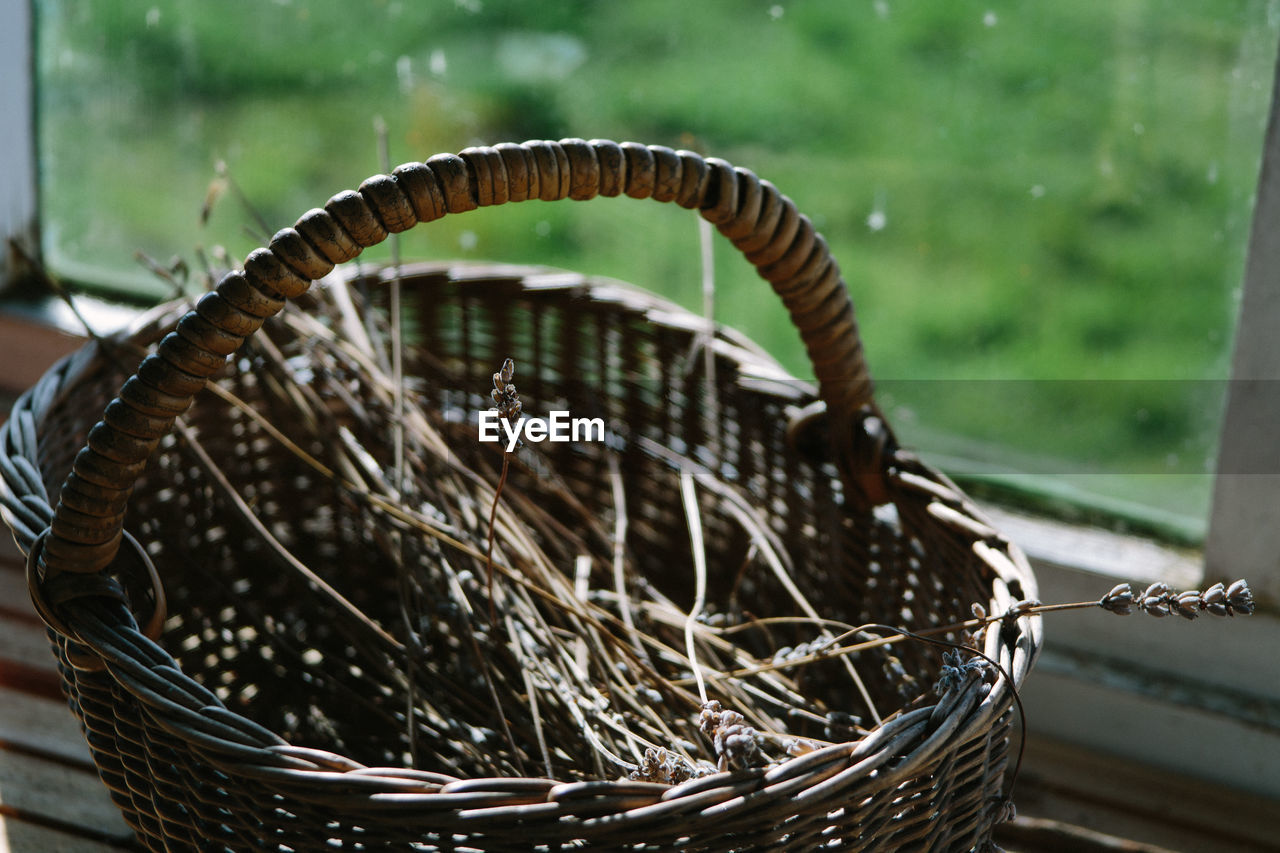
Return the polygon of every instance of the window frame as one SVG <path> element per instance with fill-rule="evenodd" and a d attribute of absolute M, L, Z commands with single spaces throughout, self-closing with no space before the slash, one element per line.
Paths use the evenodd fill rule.
<path fill-rule="evenodd" d="M 0 80 L 11 81 L 11 85 L 0 86 L 0 166 L 0 237 L 3 241 L 3 249 L 0 253 L 0 293 L 7 283 L 22 274 L 21 256 L 11 247 L 11 239 L 30 257 L 38 257 L 38 200 L 34 90 L 34 13 L 28 0 L 3 0 L 0 4 L 0 19 L 11 24 L 0 29 Z"/>
<path fill-rule="evenodd" d="M 1273 79 L 1271 109 L 1263 153 L 1219 454 L 1207 539 L 1202 552 L 1181 550 L 1146 539 L 1020 514 L 1002 507 L 985 506 L 1000 529 L 1027 552 L 1036 571 L 1043 601 L 1095 600 L 1115 582 L 1166 580 L 1181 589 L 1246 576 L 1261 602 L 1260 612 L 1248 620 L 1204 619 L 1190 627 L 1175 619 L 1146 625 L 1101 612 L 1049 618 L 1047 646 L 1023 696 L 1035 731 L 1116 757 L 1151 764 L 1215 783 L 1280 799 L 1280 659 L 1273 651 L 1280 643 L 1280 445 L 1269 426 L 1280 421 L 1280 344 L 1269 332 L 1280 325 L 1280 221 L 1280 85 Z M 33 312 L 3 297 L 24 274 L 17 256 L 7 249 L 12 238 L 33 257 L 39 257 L 39 199 L 32 0 L 0 0 L 0 19 L 16 23 L 0 30 L 0 78 L 11 82 L 0 93 L 0 231 L 7 250 L 0 255 L 0 337 L 5 349 L 25 351 L 25 363 L 7 360 L 0 393 L 13 393 L 32 383 L 49 360 L 73 347 L 74 320 L 51 299 Z M 1258 766 L 1242 772 L 1237 746 L 1242 744 Z"/>
<path fill-rule="evenodd" d="M 1280 602 L 1280 495 L 1280 441 L 1276 437 L 1276 424 L 1280 424 L 1280 349 L 1275 332 L 1280 329 L 1280 151 L 1280 69 L 1273 80 L 1271 105 L 1258 178 L 1223 426 L 1220 433 L 1214 488 L 1204 554 L 1207 577 L 1247 576 L 1256 595 L 1273 607 Z"/>

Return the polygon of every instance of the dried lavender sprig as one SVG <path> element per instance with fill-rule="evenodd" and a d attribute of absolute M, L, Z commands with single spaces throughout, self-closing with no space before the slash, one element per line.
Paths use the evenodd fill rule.
<path fill-rule="evenodd" d="M 1100 600 L 1047 605 L 1035 600 L 1018 601 L 1003 614 L 985 615 L 985 607 L 973 612 L 983 614 L 973 619 L 920 630 L 913 635 L 924 637 L 980 628 L 990 623 L 1059 611 L 1099 607 L 1120 615 L 1128 615 L 1135 606 L 1159 618 L 1174 613 L 1193 620 L 1202 611 L 1221 616 L 1251 615 L 1256 607 L 1247 581 L 1240 579 L 1227 586 L 1219 582 L 1204 592 L 1192 591 L 1176 593 L 1164 583 L 1151 584 L 1141 597 L 1135 596 L 1129 583 L 1119 584 Z M 794 650 L 769 662 L 709 675 L 710 682 L 743 677 L 764 672 L 789 668 L 823 659 L 847 655 L 904 641 L 905 635 L 893 634 L 840 646 L 841 641 L 856 637 L 875 626 L 854 626 L 834 620 L 816 620 L 820 624 L 844 627 L 845 632 L 798 656 Z M 742 628 L 782 622 L 815 622 L 807 617 L 771 617 L 744 624 Z M 688 686 L 692 680 L 687 678 L 673 681 L 676 686 Z"/>
<path fill-rule="evenodd" d="M 1117 585 L 1096 604 L 1102 608 L 1121 615 L 1128 615 L 1135 606 L 1158 619 L 1173 613 L 1189 620 L 1197 618 L 1202 611 L 1217 616 L 1251 615 L 1255 608 L 1252 593 L 1246 581 L 1241 578 L 1227 586 L 1219 582 L 1203 592 L 1193 590 L 1175 592 L 1167 584 L 1160 582 L 1151 584 L 1140 595 L 1135 595 L 1128 583 Z"/>
<path fill-rule="evenodd" d="M 768 763 L 760 748 L 760 733 L 753 727 L 746 724 L 743 715 L 735 711 L 724 709 L 719 701 L 711 700 L 704 703 L 699 716 L 699 729 L 712 738 L 719 771 L 760 766 Z"/>
<path fill-rule="evenodd" d="M 701 767 L 696 766 L 677 754 L 661 747 L 648 747 L 645 751 L 639 768 L 629 774 L 628 778 L 634 781 L 644 781 L 672 785 L 678 785 L 693 778 L 710 773 L 714 770 L 708 765 Z"/>
<path fill-rule="evenodd" d="M 515 364 L 513 358 L 506 358 L 500 371 L 493 374 L 492 378 L 494 387 L 490 394 L 496 405 L 495 409 L 503 421 L 513 422 L 519 419 L 522 409 L 522 404 L 519 398 L 516 388 L 512 382 L 515 370 Z M 522 446 L 518 441 L 517 447 Z"/>
<path fill-rule="evenodd" d="M 971 677 L 976 677 L 985 674 L 989 664 L 981 658 L 974 656 L 968 657 L 958 649 L 952 649 L 943 653 L 943 664 L 940 670 L 938 680 L 933 689 L 937 695 L 942 696 L 961 685 Z"/>
<path fill-rule="evenodd" d="M 507 422 L 517 421 L 523 408 L 516 389 L 512 382 L 515 370 L 514 359 L 507 357 L 499 372 L 493 374 L 492 378 L 494 389 L 490 392 L 500 418 Z M 487 592 L 489 603 L 490 622 L 496 626 L 496 605 L 494 599 L 492 553 L 495 536 L 495 525 L 497 508 L 509 471 L 509 454 L 504 448 L 502 468 L 499 481 L 496 488 L 490 514 L 487 546 L 486 550 Z M 516 447 L 520 448 L 523 444 L 517 440 Z"/>

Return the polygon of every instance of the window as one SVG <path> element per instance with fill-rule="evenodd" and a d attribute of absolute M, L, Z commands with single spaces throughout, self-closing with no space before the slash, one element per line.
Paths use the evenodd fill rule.
<path fill-rule="evenodd" d="M 1280 493 L 1280 461 L 1274 458 L 1280 352 L 1267 331 L 1280 326 L 1268 276 L 1280 263 L 1267 238 L 1280 218 L 1276 188 L 1263 182 L 1247 279 L 1246 258 L 1280 31 L 1275 3 L 1136 0 L 1056 4 L 810 0 L 538 4 L 513 0 L 457 0 L 454 4 L 273 1 L 241 15 L 199 0 L 156 0 L 152 4 L 35 2 L 42 240 L 46 263 L 85 290 L 123 300 L 156 300 L 173 290 L 134 258 L 181 259 L 195 288 L 204 260 L 234 264 L 272 230 L 380 169 L 375 121 L 384 121 L 393 164 L 479 143 L 572 135 L 629 138 L 701 150 L 755 170 L 794 198 L 830 241 L 858 305 L 869 358 L 894 429 L 975 492 L 1074 520 L 1101 521 L 1204 549 L 1210 575 L 1248 575 L 1260 596 L 1280 597 L 1280 538 L 1271 509 Z M 683 211 L 600 201 L 589 207 L 527 204 L 449 218 L 405 235 L 404 255 L 541 262 L 626 279 L 697 306 L 698 230 Z M 1136 659 L 1155 680 L 1133 693 L 1213 716 L 1213 687 L 1259 691 L 1242 667 L 1221 667 L 1193 647 L 1206 628 L 1118 650 L 1133 628 L 1091 635 L 1052 625 L 1069 654 Z M 1043 560 L 1046 599 L 1099 595 L 1095 568 L 1199 582 L 1200 554 L 1141 557 L 1120 539 L 1089 539 L 1093 564 L 1072 538 L 1036 548 L 1047 527 L 1010 530 Z M 718 250 L 718 319 L 741 328 L 801 376 L 808 372 L 794 334 L 747 266 Z M 1167 693 L 1182 653 L 1201 662 L 1198 692 Z M 1247 723 L 1268 734 L 1256 755 L 1275 749 L 1275 716 Z M 1091 678 L 1060 658 L 1050 678 Z M 1280 792 L 1280 781 L 1259 770 L 1252 779 Z M 1200 772 L 1212 756 L 1176 765 Z"/>
<path fill-rule="evenodd" d="M 166 264 L 178 256 L 193 271 L 221 245 L 233 265 L 266 234 L 379 168 L 374 121 L 385 120 L 394 163 L 476 143 L 582 134 L 691 146 L 752 168 L 794 197 L 831 241 L 860 308 L 869 357 L 896 429 L 970 483 L 1012 486 L 1054 502 L 1094 508 L 1188 542 L 1202 537 L 1276 37 L 1276 24 L 1258 4 L 1095 2 L 1044 7 L 1004 3 L 833 3 L 569 4 L 555 11 L 516 0 L 468 0 L 447 4 L 275 2 L 242 17 L 194 0 L 158 0 L 150 5 L 37 3 L 44 248 L 52 268 L 85 284 L 155 299 L 171 288 L 138 265 L 138 251 Z M 595 204 L 590 212 L 536 204 L 447 220 L 409 235 L 406 255 L 534 261 L 622 277 L 697 305 L 696 231 L 689 217 L 644 206 Z M 798 342 L 770 299 L 734 297 L 760 290 L 748 266 L 720 252 L 721 319 L 744 329 L 802 376 L 807 370 Z"/>

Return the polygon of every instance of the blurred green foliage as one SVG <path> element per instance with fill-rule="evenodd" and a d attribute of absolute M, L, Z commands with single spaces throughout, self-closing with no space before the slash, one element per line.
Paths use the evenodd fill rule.
<path fill-rule="evenodd" d="M 1015 459 L 1033 459 L 1042 488 L 1084 494 L 1091 475 L 1147 475 L 1106 478 L 1110 501 L 1193 531 L 1204 514 L 1235 308 L 1275 56 L 1277 4 L 1258 0 L 1080 0 L 1075 3 L 687 0 L 533 2 L 529 0 L 204 2 L 200 0 L 38 2 L 42 176 L 48 256 L 64 275 L 160 295 L 132 260 L 137 249 L 162 259 L 217 244 L 239 257 L 257 244 L 242 233 L 250 215 L 225 192 L 204 225 L 198 217 L 220 160 L 273 229 L 378 169 L 374 116 L 384 116 L 397 162 L 480 143 L 566 136 L 627 138 L 697 149 L 754 169 L 794 198 L 827 235 L 858 303 L 868 354 L 904 440 L 971 461 L 993 474 Z M 623 278 L 698 306 L 697 230 L 687 212 L 602 200 L 591 206 L 526 204 L 444 220 L 406 235 L 405 256 L 488 258 L 551 264 Z M 727 248 L 718 253 L 719 319 L 746 330 L 801 376 L 808 373 L 798 341 L 769 293 Z M 994 394 L 960 380 L 1034 380 Z"/>

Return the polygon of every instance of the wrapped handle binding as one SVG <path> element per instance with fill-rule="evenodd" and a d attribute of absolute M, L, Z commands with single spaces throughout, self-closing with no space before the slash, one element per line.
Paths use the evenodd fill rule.
<path fill-rule="evenodd" d="M 854 497 L 872 504 L 884 499 L 882 456 L 890 443 L 878 418 L 865 430 L 862 421 L 877 412 L 847 289 L 825 242 L 792 202 L 767 181 L 724 161 L 660 146 L 568 139 L 474 148 L 405 165 L 332 197 L 323 209 L 313 209 L 246 258 L 243 270 L 228 273 L 213 292 L 204 295 L 140 365 L 91 431 L 64 485 L 40 558 L 45 574 L 97 572 L 111 563 L 121 544 L 126 503 L 152 452 L 207 381 L 263 322 L 333 269 L 393 234 L 424 222 L 486 206 L 529 200 L 588 200 L 598 195 L 653 199 L 696 210 L 734 244 L 782 299 L 804 342 L 825 402 L 834 457 Z"/>

